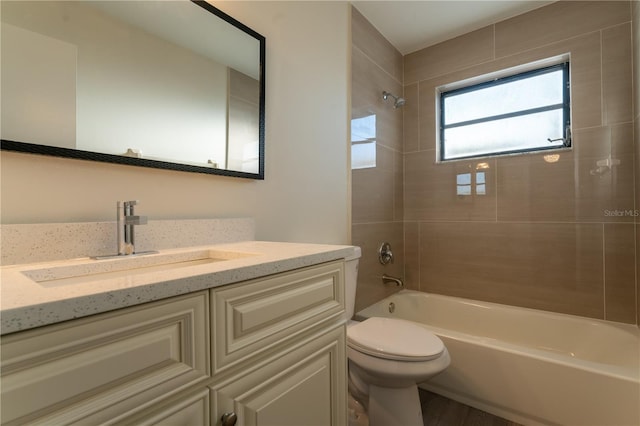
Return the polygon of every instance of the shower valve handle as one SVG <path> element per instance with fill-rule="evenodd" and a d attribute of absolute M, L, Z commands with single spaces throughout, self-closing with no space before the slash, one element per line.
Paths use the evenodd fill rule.
<path fill-rule="evenodd" d="M 380 247 L 378 251 L 379 259 L 380 263 L 384 265 L 391 263 L 393 263 L 394 258 L 393 257 L 393 253 L 392 253 L 390 244 L 388 242 L 384 242 Z"/>

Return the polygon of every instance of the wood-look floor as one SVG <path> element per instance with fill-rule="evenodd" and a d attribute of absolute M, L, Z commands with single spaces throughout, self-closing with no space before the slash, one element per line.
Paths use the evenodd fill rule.
<path fill-rule="evenodd" d="M 474 408 L 433 393 L 420 389 L 420 398 L 422 409 L 424 422 L 424 426 L 522 426 L 519 424 Z"/>

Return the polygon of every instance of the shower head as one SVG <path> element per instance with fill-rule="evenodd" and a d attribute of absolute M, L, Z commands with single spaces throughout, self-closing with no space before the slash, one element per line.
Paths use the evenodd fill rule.
<path fill-rule="evenodd" d="M 382 94 L 385 101 L 389 98 L 387 97 L 392 97 L 394 100 L 394 106 L 393 104 L 394 109 L 397 108 L 404 106 L 406 102 L 404 98 L 400 97 L 398 97 L 389 92 L 383 90 Z"/>

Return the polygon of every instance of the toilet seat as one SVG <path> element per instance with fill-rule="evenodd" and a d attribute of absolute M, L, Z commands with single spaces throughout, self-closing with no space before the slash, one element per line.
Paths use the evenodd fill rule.
<path fill-rule="evenodd" d="M 412 322 L 393 318 L 371 317 L 355 325 L 348 327 L 347 336 L 348 346 L 359 352 L 379 358 L 399 361 L 414 362 L 428 361 L 440 357 L 445 349 L 443 342 L 434 334 L 426 329 Z"/>

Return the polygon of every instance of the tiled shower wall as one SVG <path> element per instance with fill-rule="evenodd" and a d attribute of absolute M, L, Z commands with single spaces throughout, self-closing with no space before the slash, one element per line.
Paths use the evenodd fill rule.
<path fill-rule="evenodd" d="M 635 154 L 635 212 L 640 211 L 640 1 L 637 0 L 632 2 L 632 29 L 633 59 L 634 105 L 634 132 Z M 640 263 L 639 259 L 640 249 L 640 214 L 635 217 L 636 237 L 636 312 L 637 324 L 640 325 Z"/>
<path fill-rule="evenodd" d="M 630 323 L 637 323 L 636 258 L 637 232 L 634 199 L 634 157 L 640 157 L 634 146 L 634 123 L 638 129 L 638 114 L 634 114 L 632 78 L 632 5 L 637 17 L 637 6 L 628 1 L 561 1 L 404 56 L 404 95 L 408 101 L 404 111 L 404 187 L 405 276 L 408 286 L 424 291 Z M 436 164 L 435 90 L 441 85 L 567 53 L 571 54 L 573 148 L 550 157 L 542 153 Z M 459 174 L 484 175 L 487 189 L 457 196 L 456 179 Z M 596 163 L 611 158 L 615 165 L 599 169 Z"/>
<path fill-rule="evenodd" d="M 640 173 L 634 173 L 633 159 L 640 170 L 640 91 L 630 83 L 640 81 L 640 2 L 559 2 L 403 57 L 354 8 L 352 22 L 352 118 L 375 114 L 377 118 L 377 167 L 353 171 L 353 243 L 363 247 L 356 309 L 365 307 L 397 289 L 380 281 L 383 273 L 404 277 L 408 288 L 638 324 L 640 293 L 635 282 L 640 273 L 636 247 L 640 249 Z M 438 85 L 564 53 L 571 53 L 572 68 L 574 148 L 560 153 L 556 162 L 547 162 L 542 154 L 436 164 L 434 92 Z M 460 197 L 456 192 L 456 175 L 484 171 L 487 193 Z M 391 242 L 397 260 L 393 265 L 381 266 L 377 261 L 377 247 L 384 240 Z M 397 111 L 381 99 L 381 91 L 403 92 L 407 106 Z M 596 163 L 610 156 L 621 164 L 598 173 Z"/>
<path fill-rule="evenodd" d="M 403 193 L 402 189 L 403 167 L 402 142 L 403 122 L 403 109 L 394 109 L 392 100 L 383 101 L 382 94 L 383 90 L 402 96 L 402 56 L 356 9 L 352 7 L 352 119 L 375 115 L 375 133 L 376 155 L 375 167 L 357 169 L 352 171 L 352 243 L 362 248 L 356 300 L 356 311 L 364 308 L 397 290 L 393 284 L 383 284 L 381 276 L 385 273 L 402 279 L 404 258 L 403 249 Z M 393 248 L 394 263 L 383 266 L 378 261 L 378 248 L 383 241 L 389 242 Z"/>

